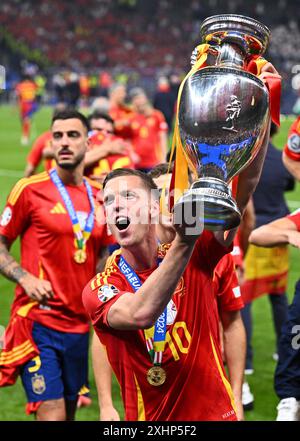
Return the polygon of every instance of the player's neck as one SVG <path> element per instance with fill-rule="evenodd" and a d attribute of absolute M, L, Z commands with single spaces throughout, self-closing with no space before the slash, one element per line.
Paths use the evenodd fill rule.
<path fill-rule="evenodd" d="M 64 169 L 58 166 L 57 167 L 57 173 L 60 178 L 65 185 L 69 185 L 80 186 L 83 181 L 83 162 L 81 167 L 81 164 L 79 165 L 74 169 Z"/>
<path fill-rule="evenodd" d="M 122 248 L 122 254 L 124 258 L 132 268 L 136 271 L 141 271 L 149 269 L 154 267 L 157 263 L 157 250 L 158 246 L 157 239 L 154 235 L 150 238 L 145 240 L 141 243 L 137 245 L 136 244 L 132 247 Z"/>

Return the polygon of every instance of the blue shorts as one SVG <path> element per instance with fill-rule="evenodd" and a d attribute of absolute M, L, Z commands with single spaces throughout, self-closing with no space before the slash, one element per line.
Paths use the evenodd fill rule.
<path fill-rule="evenodd" d="M 39 356 L 34 358 L 21 367 L 21 378 L 27 397 L 29 403 L 63 398 L 72 401 L 77 399 L 78 394 L 83 387 L 87 386 L 88 372 L 88 353 L 89 333 L 80 334 L 76 333 L 67 333 L 54 330 L 35 322 L 32 331 L 32 337 L 40 352 Z"/>

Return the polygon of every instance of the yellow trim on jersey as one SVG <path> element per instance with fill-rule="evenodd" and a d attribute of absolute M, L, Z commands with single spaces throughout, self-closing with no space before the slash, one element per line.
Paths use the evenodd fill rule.
<path fill-rule="evenodd" d="M 140 387 L 139 386 L 139 385 L 136 377 L 134 373 L 134 377 L 137 393 L 137 401 L 138 419 L 136 420 L 141 421 L 145 421 L 145 410 L 144 403 Z"/>
<path fill-rule="evenodd" d="M 105 270 L 101 273 L 97 273 L 95 277 L 92 280 L 90 284 L 92 290 L 96 289 L 96 287 L 100 287 L 101 285 L 106 284 L 108 283 L 107 279 L 111 274 L 112 273 L 117 271 L 117 269 L 116 256 L 120 254 L 122 250 L 118 249 L 110 256 L 108 258 L 105 265 Z"/>
<path fill-rule="evenodd" d="M 36 301 L 30 301 L 29 303 L 23 306 L 18 309 L 17 314 L 22 317 L 26 317 L 28 313 L 32 307 L 38 304 L 38 302 Z"/>
<path fill-rule="evenodd" d="M 40 260 L 39 261 L 38 265 L 39 267 L 39 279 L 44 279 L 44 272 L 42 264 Z"/>
<path fill-rule="evenodd" d="M 231 404 L 235 412 L 237 411 L 231 386 L 229 382 L 224 375 L 215 347 L 212 337 L 210 333 L 210 339 L 212 347 L 213 353 L 217 366 L 218 370 L 225 387 L 230 398 Z"/>
<path fill-rule="evenodd" d="M 9 196 L 8 201 L 11 205 L 15 205 L 19 197 L 23 191 L 28 185 L 41 182 L 46 181 L 50 179 L 50 177 L 47 172 L 43 172 L 41 173 L 28 178 L 24 178 L 17 182 L 17 183 L 11 192 Z"/>
<path fill-rule="evenodd" d="M 25 342 L 18 346 L 17 346 L 10 351 L 6 352 L 2 352 L 0 358 L 0 365 L 3 365 L 12 363 L 18 360 L 23 358 L 24 356 L 28 354 L 34 350 L 34 347 L 30 341 L 31 340 L 26 340 Z"/>

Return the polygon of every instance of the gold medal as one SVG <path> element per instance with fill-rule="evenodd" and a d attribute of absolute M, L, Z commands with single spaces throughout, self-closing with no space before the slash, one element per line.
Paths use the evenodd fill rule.
<path fill-rule="evenodd" d="M 87 255 L 85 250 L 81 249 L 77 249 L 74 254 L 74 256 L 73 256 L 76 263 L 81 264 L 85 262 L 87 258 Z"/>
<path fill-rule="evenodd" d="M 150 368 L 147 373 L 147 380 L 150 385 L 155 386 L 160 386 L 165 383 L 166 377 L 166 373 L 164 369 L 162 367 L 158 366 L 154 366 Z"/>

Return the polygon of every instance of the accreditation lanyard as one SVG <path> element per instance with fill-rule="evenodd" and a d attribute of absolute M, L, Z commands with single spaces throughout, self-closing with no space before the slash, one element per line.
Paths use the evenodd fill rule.
<path fill-rule="evenodd" d="M 163 312 L 156 321 L 155 325 L 148 329 L 144 330 L 146 342 L 147 349 L 151 359 L 152 363 L 156 366 L 160 366 L 162 362 L 162 358 L 165 346 L 166 340 L 167 311 L 167 306 Z M 133 269 L 121 255 L 118 266 L 120 270 L 125 277 L 135 293 L 142 285 L 142 282 Z M 158 265 L 161 263 L 162 259 L 158 259 Z"/>
<path fill-rule="evenodd" d="M 75 238 L 76 247 L 80 250 L 84 249 L 93 229 L 94 223 L 94 216 L 95 208 L 93 196 L 92 189 L 90 185 L 84 177 L 83 179 L 87 192 L 90 204 L 91 210 L 88 216 L 84 227 L 82 231 L 78 218 L 78 217 L 68 192 L 65 186 L 58 175 L 56 169 L 52 169 L 49 173 L 52 181 L 57 188 L 62 198 L 69 216 L 72 222 L 72 226 Z"/>

